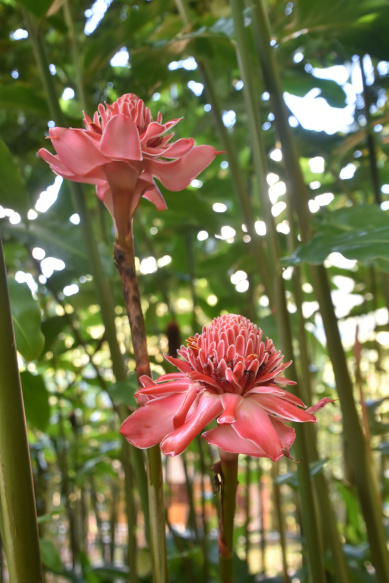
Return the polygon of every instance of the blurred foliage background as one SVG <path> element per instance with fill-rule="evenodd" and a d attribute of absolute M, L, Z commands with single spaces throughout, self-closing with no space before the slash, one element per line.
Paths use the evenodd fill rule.
<path fill-rule="evenodd" d="M 252 319 L 278 347 L 282 341 L 276 324 L 277 306 L 268 280 L 273 269 L 282 274 L 297 369 L 314 402 L 325 395 L 337 399 L 337 389 L 326 347 L 333 339 L 326 338 L 309 265 L 325 265 L 363 432 L 379 485 L 384 523 L 388 530 L 389 474 L 388 410 L 389 204 L 389 116 L 387 96 L 389 80 L 389 4 L 382 0 L 267 1 L 271 40 L 309 201 L 312 237 L 307 241 L 296 222 L 288 194 L 289 182 L 273 107 L 257 56 L 258 32 L 252 27 L 254 3 L 241 3 L 247 37 L 260 133 L 266 156 L 266 180 L 280 253 L 279 265 L 274 265 L 268 237 L 270 226 L 263 206 L 249 134 L 251 123 L 237 57 L 234 21 L 227 0 L 138 0 L 98 0 L 94 3 L 68 0 L 0 0 L 0 225 L 4 247 L 30 444 L 43 559 L 47 583 L 128 581 L 127 553 L 128 533 L 124 494 L 124 470 L 119 417 L 135 404 L 133 394 L 136 388 L 131 342 L 118 274 L 112 259 L 112 220 L 89 185 L 84 187 L 86 209 L 104 277 L 115 307 L 112 315 L 124 367 L 113 370 L 98 290 L 85 241 L 85 218 L 67 183 L 54 175 L 37 155 L 51 126 L 65 124 L 52 109 L 53 92 L 68 126 L 81 127 L 83 109 L 91 116 L 100 102 L 112 102 L 124 93 L 136 93 L 150 108 L 154 117 L 161 111 L 165 120 L 183 118 L 175 129 L 175 138 L 193 136 L 198 144 L 211 144 L 223 152 L 183 193 L 164 192 L 169 210 L 159 213 L 143 199 L 134 221 L 137 266 L 149 341 L 149 352 L 155 376 L 169 370 L 162 353 L 174 353 L 183 341 L 221 313 L 239 313 Z M 288 459 L 280 462 L 241 458 L 236 536 L 236 581 L 309 581 L 296 465 Z M 180 458 L 164 460 L 170 581 L 213 581 L 217 579 L 217 499 L 213 494 L 211 465 L 218 455 L 198 439 Z M 310 464 L 312 481 L 326 475 L 341 540 L 353 583 L 382 581 L 375 571 L 338 402 L 319 413 L 318 434 L 319 458 Z M 131 471 L 129 485 L 133 506 L 131 537 L 137 548 L 138 581 L 152 580 L 141 485 Z M 328 581 L 339 581 L 325 542 L 324 561 Z M 0 583 L 7 581 L 6 561 L 0 547 Z"/>

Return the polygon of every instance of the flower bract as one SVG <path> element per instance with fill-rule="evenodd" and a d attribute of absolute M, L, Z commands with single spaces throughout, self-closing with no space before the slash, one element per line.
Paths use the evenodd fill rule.
<path fill-rule="evenodd" d="M 283 363 L 283 357 L 270 339 L 263 340 L 262 330 L 241 315 L 227 314 L 214 319 L 208 328 L 204 327 L 202 333 L 188 339 L 186 347 L 182 345 L 178 353 L 181 359 L 165 355 L 166 359 L 177 368 L 179 372 L 166 374 L 154 381 L 146 376 L 140 377 L 143 387 L 136 392 L 141 407 L 122 423 L 121 432 L 129 442 L 140 448 L 148 448 L 161 442 L 162 453 L 172 456 L 182 453 L 194 438 L 211 422 L 216 419 L 216 426 L 203 433 L 202 437 L 208 442 L 227 452 L 247 454 L 256 457 L 267 457 L 275 461 L 288 454 L 295 438 L 295 430 L 286 422 L 317 422 L 313 413 L 332 400 L 326 397 L 308 410 L 298 397 L 283 388 L 297 383 L 281 376 L 291 362 Z"/>

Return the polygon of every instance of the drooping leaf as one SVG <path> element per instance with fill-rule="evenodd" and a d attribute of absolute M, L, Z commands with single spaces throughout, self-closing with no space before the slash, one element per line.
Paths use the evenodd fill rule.
<path fill-rule="evenodd" d="M 14 161 L 8 148 L 4 141 L 0 139 L 0 173 L 1 177 L 0 184 L 0 205 L 6 208 L 10 208 L 22 214 L 24 214 L 29 209 L 29 200 L 23 179 L 21 175 L 20 170 Z"/>
<path fill-rule="evenodd" d="M 25 360 L 30 361 L 36 358 L 41 354 L 44 344 L 44 337 L 41 331 L 41 320 L 40 309 L 37 301 L 33 298 L 29 287 L 24 283 L 17 283 L 14 278 L 9 278 L 8 282 L 13 324 L 17 349 L 22 355 Z"/>
<path fill-rule="evenodd" d="M 52 572 L 57 573 L 63 573 L 64 567 L 59 552 L 52 542 L 44 538 L 40 539 L 40 548 L 42 560 L 43 565 Z"/>
<path fill-rule="evenodd" d="M 47 390 L 42 376 L 38 375 L 34 375 L 27 371 L 24 371 L 20 374 L 23 392 L 23 397 L 27 421 L 32 425 L 44 433 L 50 420 L 50 415 L 49 394 Z"/>

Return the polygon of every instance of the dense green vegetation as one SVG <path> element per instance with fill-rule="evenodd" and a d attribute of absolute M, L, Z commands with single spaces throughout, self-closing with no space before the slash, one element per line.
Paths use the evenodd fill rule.
<path fill-rule="evenodd" d="M 287 374 L 298 381 L 297 394 L 308 404 L 327 396 L 338 400 L 317 414 L 317 428 L 299 428 L 293 455 L 300 463 L 240 457 L 235 560 L 235 582 L 261 581 L 387 583 L 389 564 L 385 535 L 389 527 L 388 357 L 389 259 L 389 142 L 387 93 L 389 74 L 389 5 L 385 0 L 267 1 L 209 0 L 102 0 L 94 4 L 64 0 L 0 0 L 0 221 L 29 440 L 42 558 L 46 582 L 152 581 L 143 454 L 121 443 L 119 428 L 130 407 L 135 408 L 136 379 L 132 345 L 119 274 L 114 264 L 112 219 L 89 184 L 78 188 L 56 177 L 36 153 L 42 147 L 53 149 L 45 137 L 52 126 L 82 127 L 82 110 L 92 116 L 99 103 L 110 103 L 127 92 L 140 96 L 156 118 L 159 111 L 165 121 L 181 117 L 174 138 L 194 136 L 196 144 L 209 144 L 222 151 L 184 192 L 169 192 L 161 186 L 169 210 L 159 212 L 143 198 L 134 218 L 135 254 L 153 375 L 173 372 L 162 353 L 175 354 L 180 344 L 222 313 L 242 314 L 257 324 L 294 364 Z M 213 493 L 213 467 L 218 453 L 198 438 L 181 457 L 164 459 L 169 578 L 173 582 L 217 581 L 218 496 Z M 9 581 L 4 542 L 8 535 L 0 514 L 0 583 Z M 1 319 L 0 370 L 9 371 L 9 336 Z M 0 436 L 0 457 L 13 454 L 14 435 Z M 289 108 L 309 93 L 301 118 Z M 0 394 L 9 381 L 7 374 L 0 373 Z M 1 287 L 1 312 L 5 315 L 6 289 Z M 0 423 L 9 415 L 0 399 Z M 5 517 L 5 494 L 0 486 L 1 509 Z M 128 572 L 135 556 L 138 572 Z"/>

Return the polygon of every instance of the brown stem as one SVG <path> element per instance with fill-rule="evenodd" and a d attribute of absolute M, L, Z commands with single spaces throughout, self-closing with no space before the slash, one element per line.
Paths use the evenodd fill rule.
<path fill-rule="evenodd" d="M 151 376 L 151 372 L 147 349 L 147 339 L 136 273 L 133 236 L 131 231 L 126 240 L 117 240 L 114 245 L 114 258 L 119 271 L 122 283 L 123 295 L 129 321 L 136 366 L 136 372 L 138 379 L 143 375 Z M 148 494 L 150 510 L 150 533 L 154 583 L 167 583 L 167 567 L 165 529 L 165 514 L 164 507 L 162 465 L 159 446 L 157 445 L 147 450 L 148 462 Z"/>
<path fill-rule="evenodd" d="M 136 368 L 136 373 L 138 378 L 143 375 L 151 375 L 150 366 L 147 349 L 147 339 L 136 273 L 133 237 L 130 235 L 126 240 L 126 242 L 118 241 L 114 243 L 114 258 L 119 271 L 122 283 L 123 295 L 130 325 Z"/>

